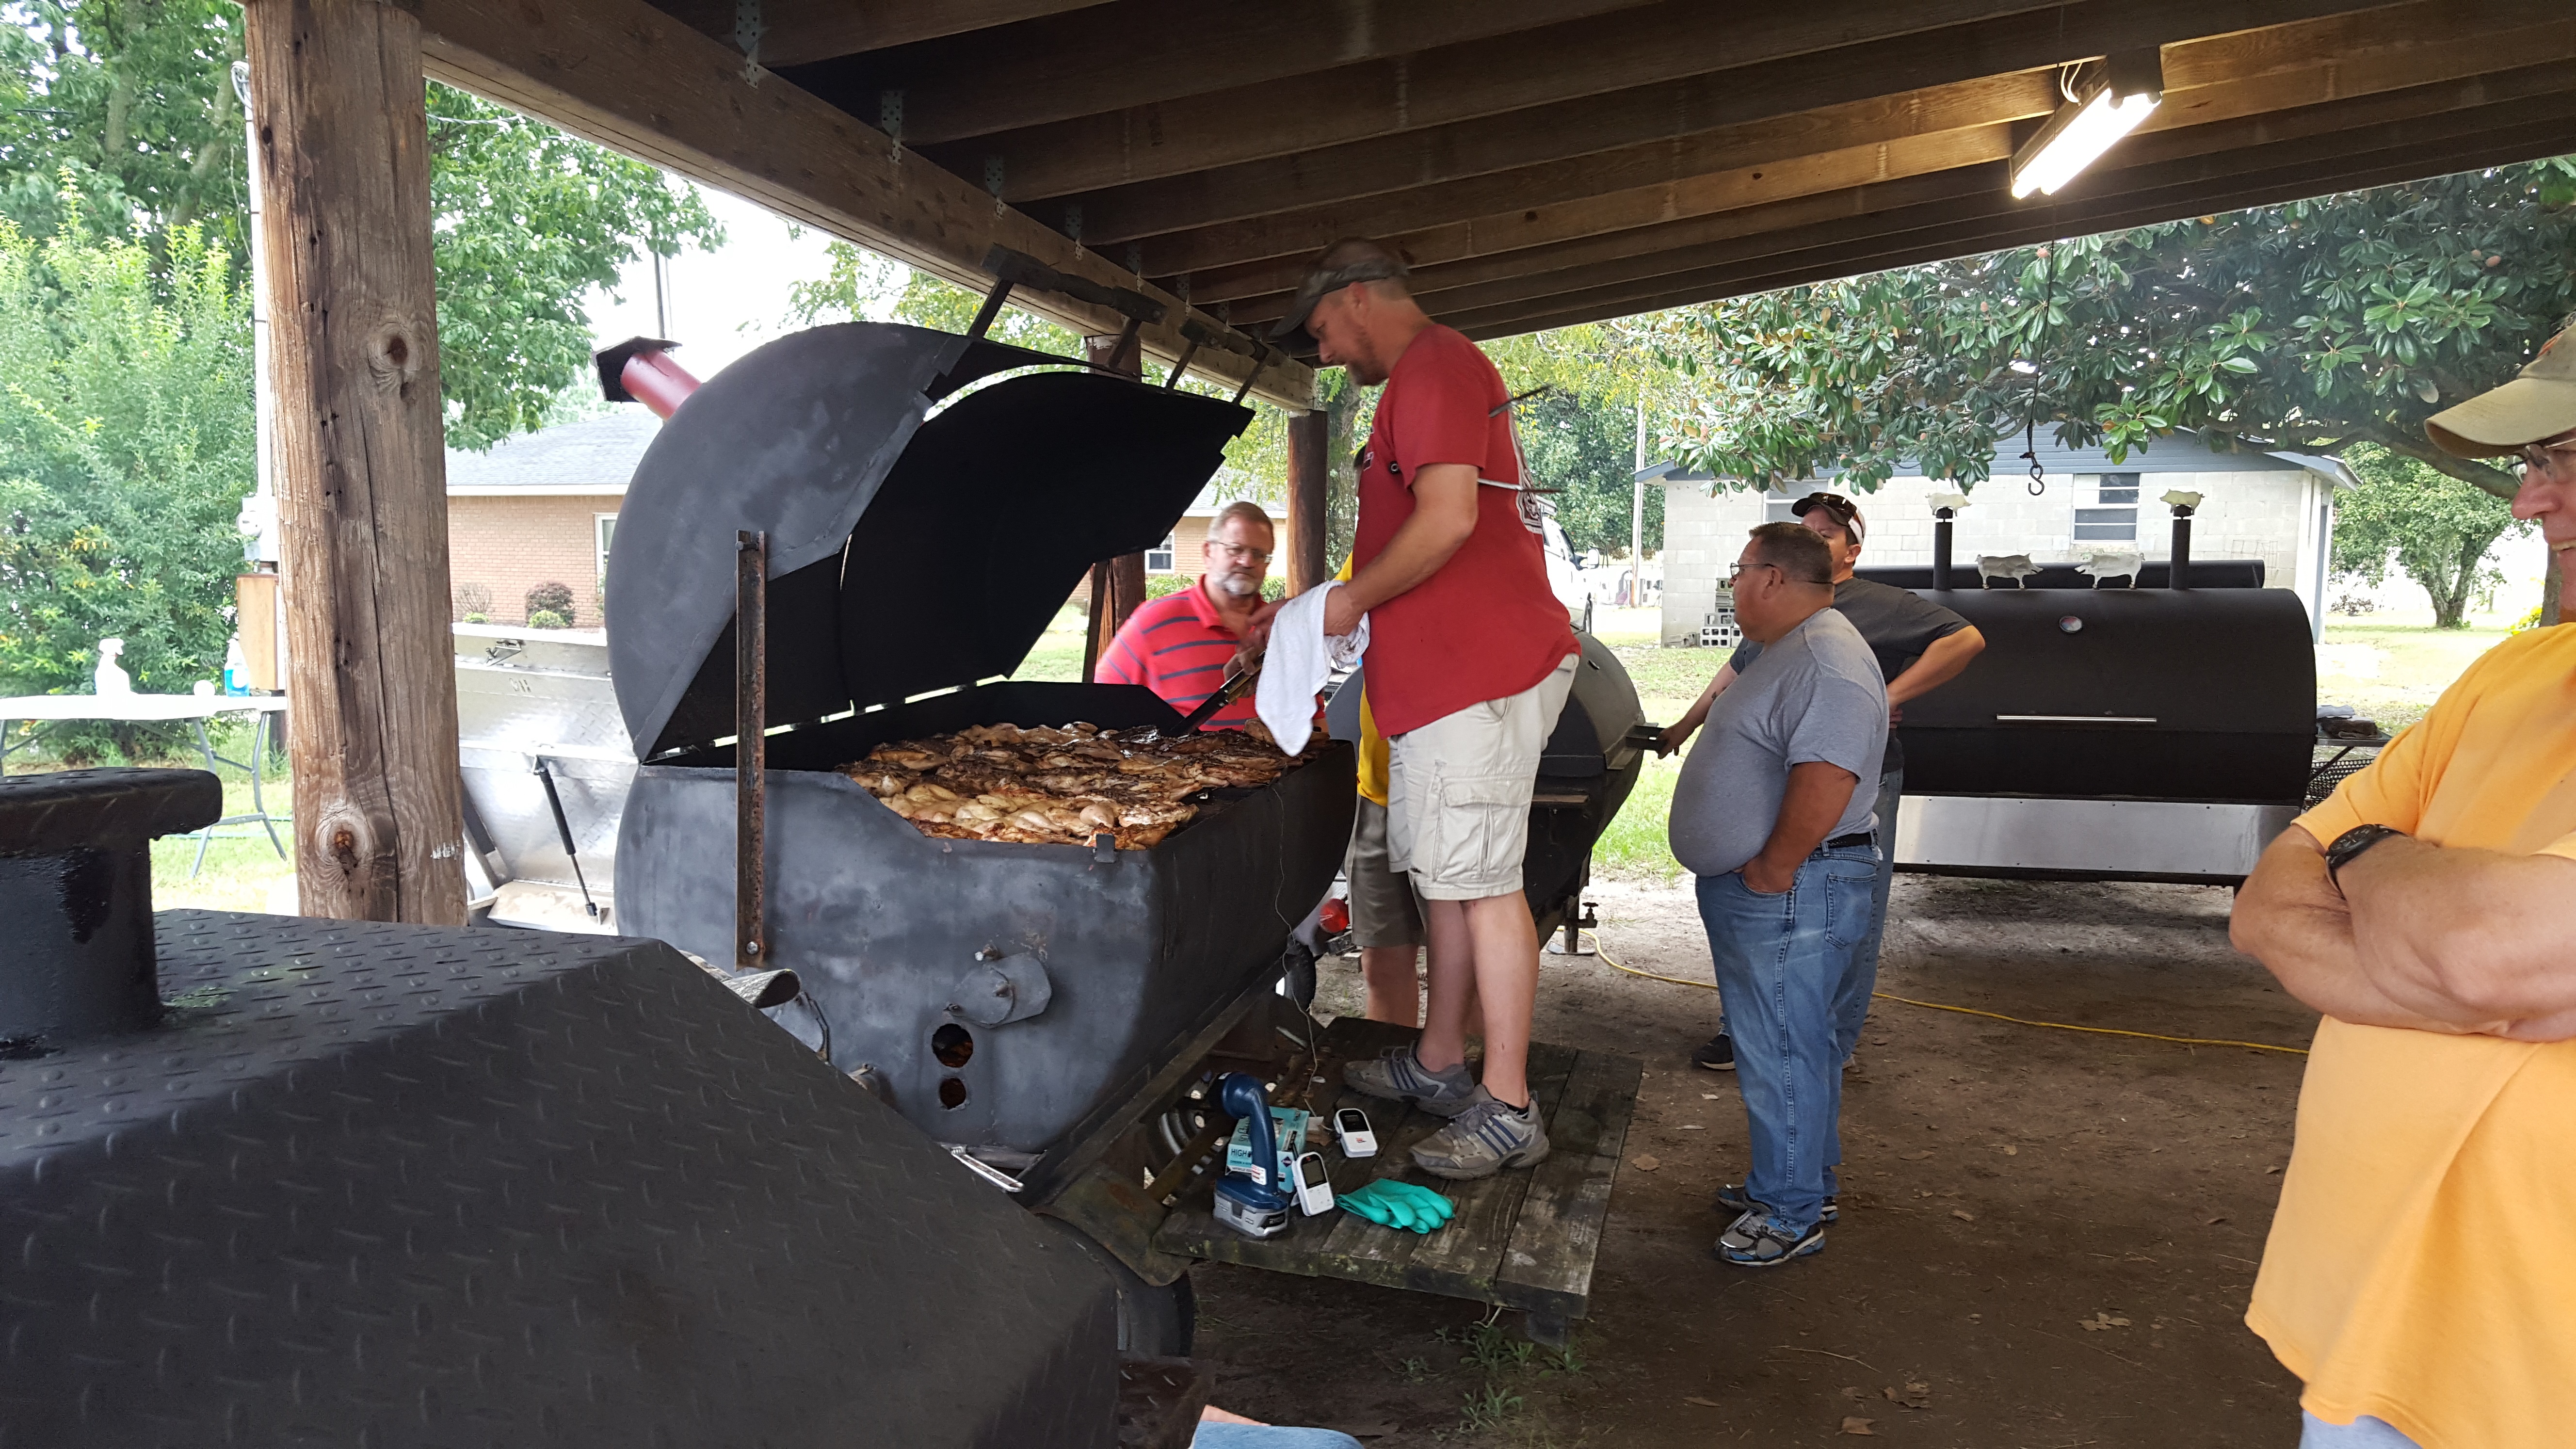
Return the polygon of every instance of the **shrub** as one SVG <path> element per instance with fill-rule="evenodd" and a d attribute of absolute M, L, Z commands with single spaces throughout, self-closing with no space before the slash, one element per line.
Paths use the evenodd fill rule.
<path fill-rule="evenodd" d="M 527 623 L 529 628 L 544 629 L 565 629 L 571 627 L 571 620 L 564 614 L 552 610 L 536 609 L 530 612 Z"/>
<path fill-rule="evenodd" d="M 1145 595 L 1149 601 L 1164 598 L 1184 591 L 1194 586 L 1197 581 L 1193 576 L 1178 574 L 1149 576 Z"/>
<path fill-rule="evenodd" d="M 460 618 L 473 622 L 478 616 L 487 618 L 493 609 L 493 599 L 489 586 L 478 583 L 467 583 L 456 586 L 454 593 L 454 604 Z"/>
<path fill-rule="evenodd" d="M 538 584 L 529 590 L 524 601 L 531 627 L 546 627 L 537 623 L 536 616 L 539 612 L 554 614 L 568 621 L 574 613 L 574 597 L 569 587 L 561 582 L 548 581 Z"/>
<path fill-rule="evenodd" d="M 472 624 L 486 624 L 490 623 L 488 614 L 477 612 L 467 612 L 460 621 Z"/>
<path fill-rule="evenodd" d="M 1287 598 L 1287 588 L 1284 577 L 1274 574 L 1265 578 L 1262 590 L 1262 597 L 1267 601 L 1275 602 Z"/>

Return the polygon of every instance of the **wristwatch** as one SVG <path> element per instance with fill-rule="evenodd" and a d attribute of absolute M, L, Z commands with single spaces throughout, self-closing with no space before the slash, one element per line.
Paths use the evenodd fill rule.
<path fill-rule="evenodd" d="M 2329 878 L 2340 888 L 2338 873 L 2342 868 L 2385 839 L 2403 836 L 2405 832 L 2379 824 L 2363 824 L 2343 833 L 2327 846 L 2324 853 Z"/>

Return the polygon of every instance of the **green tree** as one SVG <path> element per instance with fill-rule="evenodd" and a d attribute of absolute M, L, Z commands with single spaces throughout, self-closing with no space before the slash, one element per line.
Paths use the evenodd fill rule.
<path fill-rule="evenodd" d="M 98 239 L 127 236 L 132 223 L 156 243 L 173 228 L 197 223 L 228 253 L 238 276 L 247 258 L 245 138 L 230 66 L 242 56 L 240 8 L 223 0 L 23 0 L 0 9 L 0 144 L 0 211 L 33 236 L 50 236 L 66 219 L 77 219 Z M 65 168 L 77 207 L 65 206 Z"/>
<path fill-rule="evenodd" d="M 1553 492 L 1557 519 L 1573 548 L 1624 556 L 1630 547 L 1634 485 L 1635 410 L 1583 394 L 1553 392 L 1522 402 L 1516 409 L 1518 434 L 1532 482 Z M 1649 486 L 1645 496 L 1644 546 L 1652 550 L 1661 548 L 1663 489 Z"/>
<path fill-rule="evenodd" d="M 589 288 L 614 286 L 621 266 L 645 253 L 673 256 L 686 246 L 716 247 L 723 232 L 695 192 L 652 168 L 456 90 L 432 83 L 428 95 L 442 380 L 450 444 L 477 449 L 548 422 L 568 388 L 579 386 L 588 371 L 593 338 L 580 298 Z"/>
<path fill-rule="evenodd" d="M 2046 424 L 2065 445 L 2105 445 L 2115 459 L 2159 434 L 2195 433 L 2214 449 L 2338 453 L 2367 442 L 2502 497 L 2515 485 L 2506 469 L 2439 453 L 2420 430 L 2426 416 L 2508 379 L 2576 308 L 2576 158 L 2565 157 L 2001 252 L 1686 309 L 1657 320 L 1659 352 L 1692 380 L 1691 397 L 1663 429 L 1671 454 L 1725 477 L 1761 483 L 1811 477 L 1832 467 L 1851 485 L 1871 490 L 1903 465 L 1971 485 L 1983 479 L 2000 442 Z"/>
<path fill-rule="evenodd" d="M 474 448 L 546 423 L 586 374 L 592 337 L 580 299 L 590 288 L 615 285 L 621 267 L 639 255 L 721 244 L 722 233 L 693 190 L 649 167 L 434 82 L 427 87 L 442 376 L 451 443 Z M 137 235 L 153 246 L 191 224 L 228 253 L 234 275 L 247 276 L 246 142 L 230 65 L 242 56 L 240 8 L 224 0 L 20 0 L 0 7 L 13 21 L 0 30 L 0 212 L 36 238 L 77 223 L 98 241 Z"/>
<path fill-rule="evenodd" d="M 2433 603 L 2436 628 L 2461 628 L 2470 602 L 2503 582 L 2501 573 L 2485 563 L 2487 555 L 2501 537 L 2527 534 L 2531 525 L 2515 521 L 2505 500 L 2371 443 L 2349 449 L 2344 457 L 2362 486 L 2338 494 L 2332 564 L 2337 572 L 2359 574 L 2375 585 L 2383 581 L 2391 564 L 2425 590 Z"/>
<path fill-rule="evenodd" d="M 0 219 L 0 693 L 88 692 L 100 637 L 123 638 L 125 667 L 139 690 L 181 693 L 221 671 L 230 624 L 231 578 L 242 566 L 236 511 L 252 484 L 254 447 L 248 314 L 223 250 L 196 227 L 177 227 L 154 248 L 140 239 L 92 236 L 76 192 L 63 202 L 66 224 L 41 245 Z M 74 761 L 143 744 L 148 731 L 94 727 L 62 731 L 55 742 Z"/>

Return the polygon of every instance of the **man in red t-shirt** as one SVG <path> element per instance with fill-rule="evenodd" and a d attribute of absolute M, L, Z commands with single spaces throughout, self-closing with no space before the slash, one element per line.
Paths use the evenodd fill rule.
<path fill-rule="evenodd" d="M 1312 265 L 1278 334 L 1308 330 L 1324 364 L 1342 366 L 1362 385 L 1386 384 L 1359 468 L 1352 579 L 1326 600 L 1324 632 L 1339 636 L 1368 617 L 1367 686 L 1375 721 L 1391 742 L 1388 837 L 1393 866 L 1409 871 L 1423 900 L 1431 963 L 1427 1023 L 1417 1044 L 1345 1069 L 1354 1088 L 1452 1118 L 1450 1125 L 1412 1150 L 1416 1163 L 1435 1175 L 1466 1180 L 1543 1160 L 1549 1149 L 1525 1080 L 1539 945 L 1520 875 L 1537 764 L 1569 692 L 1579 654 L 1566 611 L 1548 586 L 1536 499 L 1526 493 L 1508 393 L 1494 365 L 1463 334 L 1432 322 L 1407 291 L 1402 260 L 1376 241 L 1337 242 Z M 1481 998 L 1486 1057 L 1481 1085 L 1464 1066 L 1469 990 Z"/>
<path fill-rule="evenodd" d="M 1094 674 L 1097 682 L 1143 685 L 1185 714 L 1219 689 L 1261 602 L 1262 587 L 1274 545 L 1274 527 L 1257 504 L 1238 500 L 1219 513 L 1204 545 L 1204 572 L 1192 587 L 1143 604 L 1129 617 L 1100 658 Z M 1250 691 L 1212 716 L 1203 727 L 1242 729 L 1256 718 L 1254 696 Z"/>

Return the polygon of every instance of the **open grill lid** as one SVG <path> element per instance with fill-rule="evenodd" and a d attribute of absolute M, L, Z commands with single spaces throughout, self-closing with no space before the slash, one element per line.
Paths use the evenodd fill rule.
<path fill-rule="evenodd" d="M 628 485 L 606 583 L 611 678 L 639 760 L 733 734 L 733 625 L 737 532 L 770 533 L 767 702 L 771 724 L 797 723 L 1007 674 L 1021 663 L 1093 561 L 1155 547 L 1222 463 L 1222 449 L 1253 417 L 1244 406 L 1090 370 L 1071 360 L 898 324 L 853 323 L 816 328 L 767 343 L 706 382 L 664 426 Z M 1050 370 L 1007 377 L 930 411 L 973 380 L 1042 363 Z"/>

